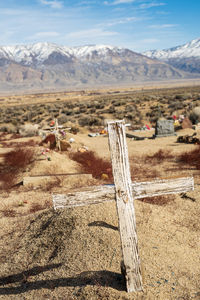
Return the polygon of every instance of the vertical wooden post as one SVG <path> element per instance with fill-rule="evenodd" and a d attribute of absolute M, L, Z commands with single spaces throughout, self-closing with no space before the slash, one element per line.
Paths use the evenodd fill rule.
<path fill-rule="evenodd" d="M 111 155 L 113 175 L 114 179 L 116 194 L 116 199 L 119 222 L 120 233 L 125 274 L 126 279 L 127 291 L 130 292 L 142 291 L 142 279 L 140 265 L 140 260 L 138 252 L 138 244 L 136 230 L 136 225 L 134 208 L 134 204 L 132 192 L 132 184 L 131 180 L 127 146 L 126 142 L 125 125 L 123 121 L 114 121 L 108 123 L 109 143 Z"/>
<path fill-rule="evenodd" d="M 59 151 L 61 151 L 60 139 L 59 134 L 58 121 L 59 120 L 55 119 L 55 129 L 56 133 L 55 134 L 56 139 L 56 143 L 58 147 Z"/>

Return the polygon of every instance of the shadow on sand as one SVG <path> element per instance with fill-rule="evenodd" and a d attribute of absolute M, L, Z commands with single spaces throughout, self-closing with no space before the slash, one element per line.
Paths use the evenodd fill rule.
<path fill-rule="evenodd" d="M 73 287 L 90 285 L 93 286 L 97 285 L 111 287 L 117 290 L 121 291 L 125 291 L 125 283 L 121 274 L 104 270 L 100 271 L 91 271 L 83 272 L 73 277 L 43 280 L 33 281 L 29 282 L 29 276 L 34 276 L 49 270 L 60 267 L 62 264 L 54 264 L 40 267 L 35 267 L 29 270 L 16 274 L 5 277 L 0 277 L 0 285 L 4 287 L 0 287 L 0 295 L 13 295 L 22 294 L 29 291 L 43 289 L 41 288 L 52 289 L 59 287 Z M 13 283 L 17 284 L 17 286 L 10 286 L 6 287 L 5 285 Z"/>

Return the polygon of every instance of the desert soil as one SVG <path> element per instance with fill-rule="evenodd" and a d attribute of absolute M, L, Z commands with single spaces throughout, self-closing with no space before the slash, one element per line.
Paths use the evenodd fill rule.
<path fill-rule="evenodd" d="M 133 177 L 137 179 L 137 174 L 134 175 L 135 165 L 142 170 L 139 179 L 152 180 L 152 171 L 161 178 L 169 178 L 175 176 L 189 176 L 194 175 L 195 183 L 195 190 L 186 194 L 194 200 L 176 195 L 169 195 L 166 205 L 160 205 L 158 200 L 156 204 L 135 200 L 135 204 L 138 240 L 143 273 L 143 292 L 135 293 L 127 293 L 120 271 L 120 264 L 122 257 L 118 227 L 118 218 L 114 202 L 75 208 L 54 211 L 52 207 L 52 193 L 66 193 L 71 190 L 76 190 L 83 186 L 105 183 L 97 180 L 84 178 L 80 175 L 67 181 L 59 182 L 59 186 L 41 185 L 20 186 L 6 191 L 1 191 L 0 212 L 0 234 L 1 238 L 0 251 L 0 299 L 51 299 L 82 300 L 119 299 L 123 300 L 156 299 L 160 300 L 177 299 L 181 300 L 200 299 L 200 262 L 199 239 L 200 227 L 199 223 L 200 211 L 200 173 L 188 167 L 181 168 L 170 161 L 152 162 L 144 162 L 143 157 L 147 155 L 151 155 L 161 149 L 170 151 L 175 157 L 182 152 L 193 149 L 197 146 L 176 143 L 176 136 L 136 141 L 127 138 L 132 173 Z M 20 177 L 43 174 L 53 174 L 76 173 L 80 172 L 78 164 L 71 160 L 67 151 L 61 153 L 51 150 L 49 154 L 50 162 L 40 155 L 42 148 L 38 146 L 38 152 L 37 159 L 32 167 L 28 168 Z M 72 146 L 72 152 L 85 145 L 91 150 L 95 151 L 101 158 L 109 159 L 108 137 L 99 136 L 91 138 L 85 133 L 80 133 L 76 135 L 67 134 L 67 139 L 73 136 L 76 142 Z M 178 135 L 192 133 L 191 129 L 178 132 Z M 137 132 L 138 135 L 151 135 L 152 133 Z M 0 148 L 1 154 L 9 149 Z M 24 137 L 21 141 L 28 140 Z"/>

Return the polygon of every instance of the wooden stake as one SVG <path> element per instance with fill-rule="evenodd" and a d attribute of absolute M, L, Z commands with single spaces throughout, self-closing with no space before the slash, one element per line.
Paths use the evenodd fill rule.
<path fill-rule="evenodd" d="M 55 119 L 55 131 L 56 131 L 55 135 L 56 139 L 56 143 L 58 147 L 59 151 L 61 151 L 60 138 L 59 134 L 58 121 L 59 120 Z"/>
<path fill-rule="evenodd" d="M 109 143 L 111 155 L 113 175 L 114 179 L 115 186 L 117 207 L 120 233 L 125 273 L 126 283 L 128 292 L 142 291 L 142 279 L 140 265 L 140 260 L 138 250 L 138 244 L 136 230 L 136 226 L 134 206 L 132 190 L 132 186 L 128 156 L 128 151 L 126 142 L 125 125 L 123 121 L 108 122 Z"/>

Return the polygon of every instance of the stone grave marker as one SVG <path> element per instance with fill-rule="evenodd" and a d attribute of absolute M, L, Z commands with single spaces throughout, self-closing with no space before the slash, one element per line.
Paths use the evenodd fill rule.
<path fill-rule="evenodd" d="M 169 120 L 161 118 L 162 119 L 157 120 L 156 125 L 155 131 L 155 135 L 156 137 L 160 137 L 175 136 L 176 134 L 174 130 L 174 122 L 173 120 Z"/>

